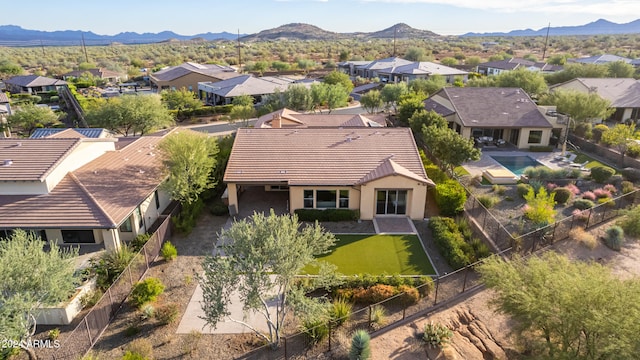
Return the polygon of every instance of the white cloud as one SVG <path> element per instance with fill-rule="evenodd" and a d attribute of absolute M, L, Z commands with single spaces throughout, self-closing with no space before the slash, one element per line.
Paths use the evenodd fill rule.
<path fill-rule="evenodd" d="M 521 0 L 517 1 L 509 0 L 485 0 L 481 1 L 475 0 L 360 0 L 366 3 L 373 3 L 378 2 L 383 3 L 447 5 L 462 8 L 510 13 L 523 12 L 537 12 L 563 14 L 593 14 L 601 17 L 610 16 L 623 16 L 627 17 L 633 14 L 640 13 L 640 1 L 636 0 Z"/>

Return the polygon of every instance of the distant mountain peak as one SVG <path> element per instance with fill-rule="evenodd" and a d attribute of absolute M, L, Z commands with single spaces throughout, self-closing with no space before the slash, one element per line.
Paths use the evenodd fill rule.
<path fill-rule="evenodd" d="M 625 34 L 640 33 L 640 19 L 624 24 L 615 23 L 602 18 L 584 25 L 574 26 L 558 26 L 549 28 L 549 34 L 552 36 L 567 36 L 590 35 Z M 538 30 L 527 29 L 523 30 L 513 30 L 509 32 L 477 33 L 468 33 L 460 36 L 542 36 L 546 35 L 547 27 L 543 27 Z"/>

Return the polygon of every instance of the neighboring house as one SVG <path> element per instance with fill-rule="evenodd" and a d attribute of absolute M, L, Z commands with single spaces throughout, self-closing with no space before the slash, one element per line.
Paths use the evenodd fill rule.
<path fill-rule="evenodd" d="M 314 82 L 312 81 L 301 81 L 285 77 L 274 77 L 270 76 L 258 77 L 248 74 L 235 76 L 226 80 L 214 82 L 200 82 L 197 87 L 199 96 L 206 104 L 213 105 L 220 105 L 231 104 L 234 97 L 245 95 L 251 95 L 254 99 L 254 103 L 261 103 L 263 97 L 274 93 L 278 91 L 284 92 L 291 84 L 303 84 L 308 87 Z"/>
<path fill-rule="evenodd" d="M 31 139 L 40 138 L 107 138 L 114 137 L 114 134 L 109 130 L 102 128 L 39 128 L 34 130 L 30 137 Z"/>
<path fill-rule="evenodd" d="M 0 91 L 0 137 L 10 137 L 10 132 L 7 121 L 7 117 L 12 114 L 11 110 L 10 101 L 8 97 L 4 92 Z"/>
<path fill-rule="evenodd" d="M 527 149 L 531 146 L 537 146 L 556 145 L 549 142 L 553 132 L 555 138 L 559 137 L 563 125 L 557 124 L 554 117 L 545 116 L 546 110 L 538 107 L 522 89 L 516 88 L 470 87 L 465 88 L 451 87 L 442 89 L 424 101 L 426 111 L 432 110 L 444 117 L 449 122 L 449 126 L 465 138 L 480 139 L 491 139 L 495 141 L 501 140 L 519 149 Z"/>
<path fill-rule="evenodd" d="M 577 58 L 572 58 L 567 60 L 567 62 L 576 63 L 602 65 L 620 61 L 631 64 L 634 60 L 628 58 L 610 54 L 605 54 L 599 55 L 589 57 Z"/>
<path fill-rule="evenodd" d="M 563 70 L 563 66 L 557 65 L 553 65 L 542 62 L 536 62 L 519 58 L 513 58 L 505 60 L 493 61 L 478 64 L 476 71 L 482 75 L 490 76 L 491 75 L 497 75 L 502 73 L 519 69 L 524 69 L 535 72 L 550 73 Z"/>
<path fill-rule="evenodd" d="M 554 85 L 549 88 L 550 91 L 563 90 L 571 90 L 583 93 L 590 93 L 595 92 L 601 97 L 611 102 L 611 107 L 616 110 L 609 119 L 619 122 L 631 121 L 636 122 L 640 119 L 640 81 L 630 78 L 577 78 L 566 82 Z"/>
<path fill-rule="evenodd" d="M 231 214 L 236 214 L 243 205 L 242 191 L 248 187 L 264 188 L 264 191 L 288 191 L 287 209 L 292 213 L 297 209 L 323 209 L 340 208 L 358 210 L 362 219 L 371 219 L 375 216 L 407 216 L 413 219 L 424 219 L 427 187 L 435 185 L 426 175 L 410 128 L 376 128 L 252 129 L 243 128 L 238 130 L 224 176 Z"/>
<path fill-rule="evenodd" d="M 216 82 L 234 77 L 239 75 L 232 67 L 210 64 L 203 65 L 195 63 L 188 62 L 180 65 L 163 69 L 149 75 L 150 84 L 152 89 L 156 91 L 167 90 L 178 90 L 182 88 L 195 92 L 197 91 L 199 82 Z"/>
<path fill-rule="evenodd" d="M 13 229 L 20 228 L 37 232 L 45 240 L 55 241 L 59 244 L 90 244 L 103 243 L 106 249 L 119 249 L 122 243 L 150 230 L 170 203 L 170 197 L 158 187 L 166 177 L 156 147 L 163 137 L 159 135 L 140 137 L 116 151 L 117 138 L 80 138 L 0 139 L 0 237 L 9 236 Z"/>
<path fill-rule="evenodd" d="M 42 92 L 57 91 L 59 88 L 67 85 L 66 81 L 35 75 L 26 75 L 24 76 L 16 76 L 4 81 L 8 91 L 12 93 L 24 93 L 35 94 Z"/>
<path fill-rule="evenodd" d="M 94 69 L 80 70 L 76 70 L 62 75 L 63 80 L 68 80 L 72 78 L 78 78 L 82 77 L 84 73 L 89 73 L 96 78 L 105 80 L 112 83 L 120 83 L 121 79 L 125 79 L 128 77 L 117 72 L 102 68 L 92 68 Z"/>
<path fill-rule="evenodd" d="M 307 114 L 299 113 L 289 109 L 284 108 L 259 117 L 254 127 L 257 128 L 298 128 L 347 127 L 375 127 L 380 128 L 386 126 L 386 116 L 382 114 L 367 115 L 359 114 L 355 115 L 351 114 Z"/>
<path fill-rule="evenodd" d="M 430 62 L 415 62 L 396 57 L 392 57 L 378 60 L 366 62 L 360 61 L 352 61 L 342 62 L 338 64 L 338 70 L 355 77 L 356 76 L 369 79 L 375 78 L 379 78 L 381 82 L 388 83 L 407 82 L 417 79 L 427 79 L 433 75 L 439 75 L 445 78 L 447 83 L 452 84 L 456 78 L 461 78 L 465 83 L 468 78 L 468 72 L 449 67 L 444 65 Z"/>

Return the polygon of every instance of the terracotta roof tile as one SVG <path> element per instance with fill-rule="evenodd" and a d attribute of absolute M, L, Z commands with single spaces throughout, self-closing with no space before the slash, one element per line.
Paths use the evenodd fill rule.
<path fill-rule="evenodd" d="M 241 183 L 287 183 L 291 185 L 355 185 L 393 155 L 393 161 L 425 182 L 429 183 L 410 129 L 406 128 L 315 128 L 313 129 L 239 129 L 227 167 L 224 178 L 224 182 Z"/>
<path fill-rule="evenodd" d="M 359 180 L 357 184 L 364 184 L 372 181 L 389 176 L 401 175 L 414 180 L 423 182 L 424 178 L 410 171 L 392 160 L 392 157 L 386 159 L 376 168 Z M 435 184 L 429 178 L 429 184 L 435 187 Z"/>
<path fill-rule="evenodd" d="M 0 165 L 5 165 L 0 167 L 0 181 L 43 181 L 49 172 L 75 149 L 81 141 L 80 139 L 0 139 Z"/>

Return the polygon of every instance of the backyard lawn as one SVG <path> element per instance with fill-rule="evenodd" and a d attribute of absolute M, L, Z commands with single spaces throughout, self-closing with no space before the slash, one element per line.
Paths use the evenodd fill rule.
<path fill-rule="evenodd" d="M 419 238 L 415 235 L 335 235 L 338 240 L 332 252 L 318 259 L 323 260 L 336 265 L 340 273 L 347 275 L 370 273 L 377 275 L 381 274 L 420 275 L 435 275 L 435 271 L 420 242 Z M 317 268 L 308 267 L 303 270 L 311 275 L 317 273 Z"/>

